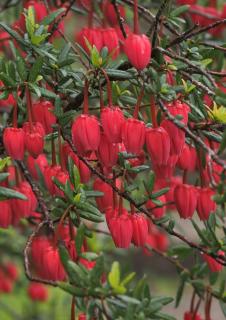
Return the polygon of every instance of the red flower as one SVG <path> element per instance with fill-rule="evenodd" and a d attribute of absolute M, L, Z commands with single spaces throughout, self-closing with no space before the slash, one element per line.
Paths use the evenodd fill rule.
<path fill-rule="evenodd" d="M 100 128 L 99 123 L 96 117 L 85 114 L 82 114 L 75 119 L 72 126 L 72 138 L 73 142 L 77 149 L 79 153 L 83 154 L 87 154 L 91 151 L 95 151 L 98 149 L 100 142 Z"/>
<path fill-rule="evenodd" d="M 167 207 L 163 206 L 161 207 L 160 205 L 158 208 L 156 203 L 155 203 L 150 199 L 149 199 L 146 204 L 146 208 L 149 209 L 151 209 L 150 213 L 156 218 L 158 219 L 162 218 L 165 214 L 166 209 L 165 208 Z M 163 203 L 167 202 L 166 201 L 165 196 L 163 195 L 157 198 L 157 200 L 161 201 Z"/>
<path fill-rule="evenodd" d="M 48 298 L 48 292 L 47 287 L 40 283 L 33 282 L 31 283 L 30 283 L 28 288 L 27 290 L 28 296 L 29 296 L 31 300 L 36 301 L 41 301 L 43 302 L 47 300 Z"/>
<path fill-rule="evenodd" d="M 0 228 L 4 228 L 5 229 L 9 227 L 12 222 L 12 211 L 11 207 L 10 202 L 9 200 L 3 200 L 5 201 L 0 201 Z"/>
<path fill-rule="evenodd" d="M 98 154 L 98 158 L 102 165 L 103 166 L 109 169 L 112 169 L 113 166 L 115 166 L 118 160 L 119 147 L 118 144 L 110 142 L 104 133 L 101 133 L 100 145 L 99 146 L 97 156 Z"/>
<path fill-rule="evenodd" d="M 18 278 L 18 271 L 16 265 L 10 262 L 9 262 L 4 266 L 5 270 L 5 271 L 8 277 L 13 281 L 17 280 Z"/>
<path fill-rule="evenodd" d="M 180 155 L 183 147 L 185 143 L 185 133 L 180 129 L 173 123 L 169 120 L 163 120 L 163 121 L 161 124 L 161 125 L 167 132 L 170 138 L 170 154 L 172 155 L 174 154 L 178 156 Z"/>
<path fill-rule="evenodd" d="M 210 256 L 206 254 L 203 254 L 203 257 L 205 261 L 208 265 L 208 266 L 212 273 L 213 272 L 219 272 L 223 270 L 223 265 L 218 262 L 213 258 Z M 221 255 L 225 256 L 225 255 L 224 251 L 220 250 L 216 253 L 219 255 Z"/>
<path fill-rule="evenodd" d="M 51 195 L 54 195 L 55 193 L 55 189 L 56 187 L 53 181 L 53 178 L 57 176 L 57 174 L 61 172 L 62 170 L 60 166 L 54 165 L 56 166 L 50 166 L 46 167 L 44 173 L 45 183 L 47 188 Z"/>
<path fill-rule="evenodd" d="M 212 199 L 213 195 L 215 194 L 214 191 L 209 188 L 200 188 L 198 191 L 198 195 L 197 210 L 200 220 L 208 220 L 210 214 L 216 210 L 216 204 Z"/>
<path fill-rule="evenodd" d="M 3 133 L 3 140 L 4 146 L 9 156 L 13 158 L 15 160 L 23 160 L 24 156 L 25 146 L 25 137 L 23 129 L 19 128 L 9 127 L 5 129 Z"/>
<path fill-rule="evenodd" d="M 100 52 L 103 47 L 103 43 L 102 30 L 99 28 L 92 28 L 84 27 L 80 32 L 76 34 L 76 40 L 87 53 L 88 54 L 90 54 L 90 50 L 85 42 L 88 41 L 91 46 L 91 47 L 95 46 L 99 52 Z"/>
<path fill-rule="evenodd" d="M 196 168 L 197 157 L 196 150 L 195 148 L 189 145 L 185 144 L 180 155 L 178 160 L 177 165 L 180 169 L 190 171 L 194 171 Z"/>
<path fill-rule="evenodd" d="M 143 34 L 144 35 L 139 35 L 131 33 L 127 38 L 124 43 L 124 51 L 133 67 L 140 71 L 144 69 L 148 64 L 150 61 L 151 57 L 151 53 L 152 47 L 151 49 L 151 44 L 147 36 Z"/>
<path fill-rule="evenodd" d="M 109 0 L 105 0 L 103 4 L 103 12 L 106 18 L 110 24 L 114 26 L 117 25 L 118 21 L 116 13 L 114 7 Z M 121 17 L 124 18 L 125 18 L 125 10 L 124 6 L 120 5 L 118 5 L 119 12 Z"/>
<path fill-rule="evenodd" d="M 133 233 L 133 226 L 131 220 L 131 218 L 126 210 L 127 209 L 123 209 L 121 214 L 109 220 L 109 229 L 116 247 L 119 248 L 128 248 L 130 245 L 132 239 Z"/>
<path fill-rule="evenodd" d="M 198 194 L 197 191 L 194 186 L 185 184 L 179 184 L 175 187 L 174 192 L 174 198 L 175 204 L 181 218 L 186 219 L 192 218 L 193 215 L 195 211 L 197 204 L 197 198 Z"/>
<path fill-rule="evenodd" d="M 139 154 L 141 151 L 143 147 L 145 140 L 145 126 L 144 122 L 138 120 L 133 118 L 129 118 L 124 122 L 122 132 L 122 139 L 128 153 Z"/>
<path fill-rule="evenodd" d="M 27 217 L 31 215 L 32 212 L 36 210 L 37 204 L 37 200 L 29 184 L 25 181 L 23 181 L 16 187 L 14 189 L 19 192 L 23 194 L 27 199 L 28 200 L 13 199 L 11 200 L 13 224 L 17 224 L 21 218 Z"/>
<path fill-rule="evenodd" d="M 156 128 L 147 128 L 146 133 L 146 143 L 148 152 L 151 158 L 152 162 L 158 165 L 166 165 L 168 161 L 170 154 L 170 138 L 167 132 L 164 128 L 160 127 Z"/>
<path fill-rule="evenodd" d="M 113 28 L 103 28 L 102 31 L 102 35 L 103 47 L 107 47 L 108 51 L 108 53 L 113 57 L 111 58 L 116 59 L 119 54 L 119 40 L 118 35 L 115 29 Z"/>
<path fill-rule="evenodd" d="M 132 237 L 132 241 L 136 247 L 137 246 L 139 247 L 145 245 L 148 234 L 148 224 L 146 219 L 143 215 L 139 214 L 132 214 L 131 218 L 132 224 L 133 233 Z"/>
<path fill-rule="evenodd" d="M 95 198 L 98 208 L 101 212 L 103 212 L 110 207 L 113 207 L 113 191 L 110 185 L 101 180 L 102 179 L 97 178 L 94 182 L 93 188 L 95 191 L 99 191 L 103 193 L 103 196 L 97 197 Z"/>
<path fill-rule="evenodd" d="M 120 108 L 118 107 L 107 107 L 102 110 L 101 115 L 101 121 L 103 128 L 105 134 L 108 140 L 113 143 L 120 143 L 122 140 L 122 129 L 124 122 L 125 121 L 124 116 Z"/>
<path fill-rule="evenodd" d="M 85 314 L 79 314 L 78 319 L 79 320 L 86 320 L 87 319 Z"/>
<path fill-rule="evenodd" d="M 42 278 L 46 280 L 61 281 L 65 279 L 66 274 L 62 265 L 59 254 L 58 249 L 54 242 L 52 238 L 42 237 L 36 237 L 33 241 L 31 245 L 31 256 L 34 267 L 37 274 Z"/>
<path fill-rule="evenodd" d="M 56 118 L 54 114 L 53 113 L 54 107 L 52 103 L 48 101 L 41 101 L 36 103 L 31 107 L 33 108 L 34 118 L 36 122 L 40 122 L 42 124 L 46 134 L 52 133 L 53 130 L 52 125 L 56 124 Z"/>
<path fill-rule="evenodd" d="M 38 122 L 31 124 L 27 122 L 25 124 L 24 122 L 23 128 L 25 135 L 25 147 L 32 157 L 36 158 L 43 152 L 44 144 L 44 140 L 45 132 L 43 127 L 41 123 Z"/>
<path fill-rule="evenodd" d="M 29 155 L 27 159 L 27 165 L 28 169 L 32 176 L 35 180 L 38 180 L 39 176 L 39 170 L 44 176 L 44 172 L 47 166 L 48 166 L 48 162 L 45 154 L 40 154 L 36 159 Z"/>

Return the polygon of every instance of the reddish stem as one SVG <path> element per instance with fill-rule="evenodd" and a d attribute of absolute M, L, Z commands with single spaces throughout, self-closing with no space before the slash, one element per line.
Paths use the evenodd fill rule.
<path fill-rule="evenodd" d="M 26 100 L 27 104 L 28 118 L 30 126 L 30 130 L 31 129 L 33 128 L 32 113 L 32 102 L 30 90 L 29 89 L 27 85 L 25 90 L 26 94 Z"/>
<path fill-rule="evenodd" d="M 75 320 L 75 298 L 73 295 L 72 299 L 71 308 L 71 320 Z"/>
<path fill-rule="evenodd" d="M 201 158 L 202 154 L 201 156 L 201 150 L 198 150 L 198 166 L 200 173 L 200 177 L 201 187 L 205 187 L 205 178 L 203 172 L 202 157 Z"/>
<path fill-rule="evenodd" d="M 88 96 L 88 90 L 89 84 L 87 79 L 85 80 L 84 93 L 84 99 L 83 110 L 83 114 L 87 114 L 89 113 L 89 109 Z"/>
<path fill-rule="evenodd" d="M 107 84 L 108 100 L 109 106 L 111 107 L 113 106 L 112 99 L 112 94 L 111 83 L 107 74 L 105 70 L 103 69 L 101 69 L 102 72 L 106 80 Z"/>
<path fill-rule="evenodd" d="M 140 107 L 144 94 L 144 90 L 143 87 L 137 101 L 136 107 L 135 107 L 133 116 L 136 120 L 138 117 Z"/>
<path fill-rule="evenodd" d="M 99 85 L 100 95 L 100 111 L 102 111 L 104 107 L 103 92 L 101 85 Z"/>
<path fill-rule="evenodd" d="M 151 96 L 150 101 L 150 107 L 152 122 L 153 128 L 157 128 L 158 126 L 156 114 L 156 108 L 154 96 Z"/>
<path fill-rule="evenodd" d="M 134 32 L 135 34 L 139 34 L 139 28 L 138 13 L 138 0 L 134 0 Z"/>
<path fill-rule="evenodd" d="M 62 147 L 61 134 L 61 130 L 59 125 L 58 127 L 58 137 L 59 153 L 59 158 L 61 167 L 63 171 L 66 171 L 66 168 L 63 155 L 62 152 Z"/>
<path fill-rule="evenodd" d="M 135 214 L 135 206 L 134 205 L 130 203 L 131 213 L 132 215 Z"/>
<path fill-rule="evenodd" d="M 52 166 L 55 166 L 56 164 L 56 151 L 55 146 L 54 139 L 52 136 L 51 142 L 52 156 Z"/>
<path fill-rule="evenodd" d="M 13 127 L 16 128 L 17 128 L 18 124 L 17 119 L 17 112 L 18 108 L 17 103 L 15 103 L 13 111 Z"/>
<path fill-rule="evenodd" d="M 184 170 L 183 175 L 183 184 L 186 184 L 187 180 L 188 171 L 186 170 Z"/>
<path fill-rule="evenodd" d="M 90 6 L 88 16 L 88 28 L 92 28 L 93 26 L 93 12 L 94 10 L 93 5 L 93 1 L 91 0 L 90 2 Z"/>

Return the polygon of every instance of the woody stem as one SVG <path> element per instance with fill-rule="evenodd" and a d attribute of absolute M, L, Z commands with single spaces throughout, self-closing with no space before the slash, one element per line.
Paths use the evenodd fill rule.
<path fill-rule="evenodd" d="M 139 28 L 138 13 L 138 0 L 134 0 L 134 32 L 135 34 L 139 34 Z"/>
<path fill-rule="evenodd" d="M 105 70 L 101 68 L 101 72 L 102 72 L 106 80 L 107 84 L 108 100 L 110 108 L 113 104 L 112 101 L 112 94 L 111 83 L 107 74 Z"/>
<path fill-rule="evenodd" d="M 140 107 L 144 94 L 144 90 L 143 87 L 137 101 L 136 107 L 135 107 L 133 116 L 136 120 L 138 117 Z"/>
<path fill-rule="evenodd" d="M 151 96 L 150 101 L 150 107 L 152 122 L 153 128 L 157 128 L 158 126 L 156 116 L 156 108 L 154 96 Z"/>
<path fill-rule="evenodd" d="M 87 114 L 89 113 L 88 98 L 88 85 L 89 87 L 88 79 L 85 80 L 84 93 L 84 99 L 83 110 L 83 114 Z"/>

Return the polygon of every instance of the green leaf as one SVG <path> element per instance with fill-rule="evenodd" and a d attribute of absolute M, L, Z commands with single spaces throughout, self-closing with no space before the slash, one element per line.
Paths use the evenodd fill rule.
<path fill-rule="evenodd" d="M 139 300 L 129 296 L 125 295 L 121 295 L 119 296 L 120 300 L 122 300 L 124 302 L 128 303 L 129 305 L 129 303 L 133 304 L 140 305 L 141 303 Z"/>
<path fill-rule="evenodd" d="M 224 149 L 225 151 L 226 145 L 226 129 L 225 129 L 223 134 L 221 143 L 219 148 L 218 153 L 219 154 L 223 153 Z"/>
<path fill-rule="evenodd" d="M 29 44 L 23 40 L 23 39 L 19 34 L 4 23 L 2 22 L 0 22 L 0 27 L 1 27 L 8 33 L 19 43 L 22 45 L 29 47 Z"/>
<path fill-rule="evenodd" d="M 90 275 L 90 280 L 92 284 L 97 285 L 100 283 L 100 280 L 103 274 L 104 270 L 104 259 L 103 255 L 100 255 L 96 261 L 96 263 L 93 269 L 91 270 Z"/>
<path fill-rule="evenodd" d="M 164 188 L 151 194 L 151 199 L 155 199 L 158 198 L 168 192 L 170 188 L 166 187 L 167 188 Z"/>
<path fill-rule="evenodd" d="M 41 71 L 42 65 L 43 67 L 44 58 L 42 57 L 38 57 L 38 58 L 33 65 L 30 71 L 29 76 L 29 82 L 36 82 L 37 78 Z"/>
<path fill-rule="evenodd" d="M 189 276 L 186 272 L 182 272 L 180 278 L 180 283 L 177 291 L 175 303 L 175 304 L 176 309 L 179 305 L 184 291 L 185 285 L 186 282 Z"/>
<path fill-rule="evenodd" d="M 59 282 L 58 281 L 57 286 L 66 292 L 74 296 L 79 297 L 83 297 L 87 295 L 85 291 L 84 290 L 73 286 L 67 283 L 63 282 Z"/>
<path fill-rule="evenodd" d="M 132 79 L 134 78 L 134 74 L 130 73 L 126 71 L 124 71 L 113 69 L 108 69 L 104 70 L 106 71 L 108 76 L 114 78 L 116 78 L 118 80 L 128 79 Z"/>
<path fill-rule="evenodd" d="M 226 303 L 222 301 L 219 301 L 220 306 L 222 311 L 224 315 L 225 317 L 226 315 Z"/>
<path fill-rule="evenodd" d="M 170 17 L 176 17 L 180 15 L 188 10 L 190 6 L 188 5 L 182 5 L 184 6 L 180 6 L 174 10 L 170 13 Z"/>
<path fill-rule="evenodd" d="M 0 173 L 0 182 L 4 181 L 9 175 L 9 173 Z"/>
<path fill-rule="evenodd" d="M 4 158 L 0 158 L 0 171 L 1 171 L 6 167 L 4 166 L 9 165 L 11 160 L 10 157 L 6 157 Z"/>
<path fill-rule="evenodd" d="M 30 37 L 32 37 L 35 31 L 35 15 L 34 8 L 33 6 L 29 6 L 28 11 L 27 9 L 27 14 L 25 15 L 26 29 Z"/>
<path fill-rule="evenodd" d="M 121 284 L 123 286 L 125 286 L 130 282 L 132 281 L 136 274 L 137 273 L 133 272 L 129 274 L 121 281 L 120 285 Z"/>
<path fill-rule="evenodd" d="M 8 199 L 14 198 L 22 200 L 27 200 L 26 196 L 12 189 L 7 188 L 3 187 L 0 186 L 0 196 L 5 198 Z"/>
<path fill-rule="evenodd" d="M 78 255 L 80 255 L 85 235 L 85 232 L 86 228 L 84 224 L 80 224 L 79 229 L 78 227 L 75 240 L 76 250 Z"/>
<path fill-rule="evenodd" d="M 91 252 L 85 252 L 83 253 L 79 256 L 89 261 L 95 261 L 98 257 L 99 256 L 95 253 Z"/>
<path fill-rule="evenodd" d="M 113 289 L 115 289 L 119 286 L 120 282 L 120 268 L 119 263 L 115 261 L 116 262 L 113 262 L 111 270 L 108 276 L 108 279 L 109 283 Z"/>
<path fill-rule="evenodd" d="M 27 78 L 27 74 L 26 65 L 23 58 L 19 56 L 17 56 L 17 62 L 16 60 L 17 70 L 19 75 L 22 81 L 25 81 Z"/>
<path fill-rule="evenodd" d="M 47 26 L 51 24 L 59 15 L 65 11 L 65 8 L 61 8 L 59 9 L 54 11 L 44 18 L 40 23 L 41 24 L 45 26 Z"/>

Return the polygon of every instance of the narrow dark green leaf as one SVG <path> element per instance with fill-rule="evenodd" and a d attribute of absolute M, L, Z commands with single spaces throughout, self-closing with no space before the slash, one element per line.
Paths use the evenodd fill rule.
<path fill-rule="evenodd" d="M 44 59 L 43 57 L 39 57 L 35 62 L 32 67 L 29 74 L 29 82 L 35 82 L 37 78 L 41 71 L 41 69 L 43 65 Z"/>
<path fill-rule="evenodd" d="M 3 187 L 0 187 L 0 195 L 1 197 L 5 197 L 6 199 L 17 198 L 15 199 L 27 200 L 26 196 L 12 189 L 7 188 Z"/>

